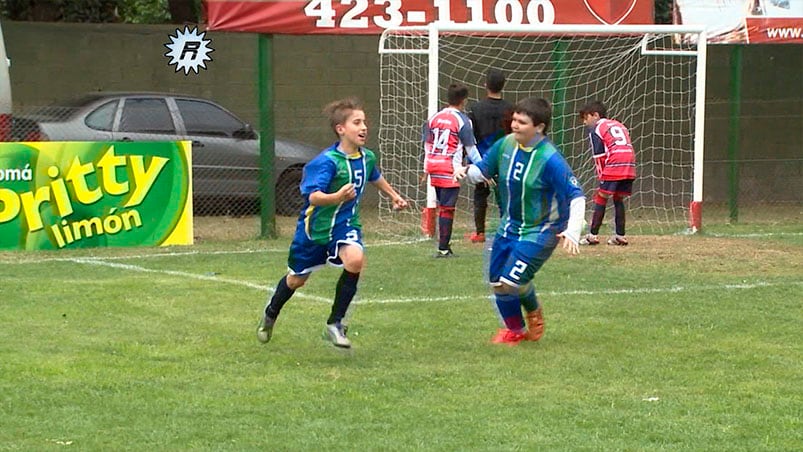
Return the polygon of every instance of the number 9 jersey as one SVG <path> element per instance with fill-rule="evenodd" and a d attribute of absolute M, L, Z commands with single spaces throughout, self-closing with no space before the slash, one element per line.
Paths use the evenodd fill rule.
<path fill-rule="evenodd" d="M 627 128 L 618 121 L 602 117 L 595 125 L 589 128 L 589 137 L 597 175 L 599 181 L 606 181 L 631 180 L 636 178 L 636 167 L 635 152 Z"/>

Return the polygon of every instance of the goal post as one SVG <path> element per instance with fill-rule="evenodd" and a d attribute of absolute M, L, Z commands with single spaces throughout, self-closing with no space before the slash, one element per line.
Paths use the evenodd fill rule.
<path fill-rule="evenodd" d="M 433 235 L 435 222 L 434 190 L 422 181 L 423 167 L 422 127 L 427 118 L 444 106 L 447 86 L 455 81 L 469 86 L 471 103 L 485 97 L 484 80 L 488 68 L 502 69 L 508 78 L 502 96 L 513 103 L 529 96 L 545 97 L 553 103 L 553 121 L 548 135 L 556 142 L 583 185 L 588 200 L 597 186 L 585 131 L 576 112 L 587 100 L 598 99 L 607 104 L 609 116 L 627 125 L 637 153 L 638 177 L 628 204 L 628 232 L 661 233 L 701 229 L 705 96 L 706 39 L 703 27 L 674 25 L 533 25 L 517 26 L 432 23 L 428 26 L 389 28 L 380 36 L 380 107 L 379 150 L 385 176 L 414 206 L 405 213 L 393 212 L 388 200 L 380 200 L 380 220 L 387 225 L 383 229 L 395 236 Z M 458 204 L 456 231 L 474 228 L 470 197 L 471 188 L 463 186 Z M 489 207 L 489 219 L 493 218 L 496 207 Z"/>

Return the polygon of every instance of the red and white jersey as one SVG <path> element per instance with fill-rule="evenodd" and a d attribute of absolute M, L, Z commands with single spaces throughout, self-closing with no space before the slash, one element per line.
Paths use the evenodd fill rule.
<path fill-rule="evenodd" d="M 462 166 L 463 162 L 464 147 L 475 146 L 475 140 L 471 123 L 467 115 L 458 109 L 451 107 L 447 107 L 430 117 L 424 126 L 423 133 L 424 151 L 425 149 L 424 171 L 429 174 L 432 187 L 459 187 L 460 183 L 453 180 L 454 170 Z"/>
<path fill-rule="evenodd" d="M 591 129 L 589 135 L 597 176 L 600 181 L 610 181 L 632 179 L 636 179 L 636 167 L 635 152 L 627 128 L 617 120 L 602 118 Z"/>

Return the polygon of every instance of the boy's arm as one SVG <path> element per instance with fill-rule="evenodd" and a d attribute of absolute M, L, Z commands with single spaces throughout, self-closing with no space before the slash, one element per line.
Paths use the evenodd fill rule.
<path fill-rule="evenodd" d="M 563 239 L 563 248 L 571 254 L 578 254 L 580 237 L 585 219 L 585 197 L 579 183 L 567 162 L 557 154 L 548 163 L 545 172 L 560 201 L 569 203 L 569 216 L 566 229 L 557 235 Z"/>
<path fill-rule="evenodd" d="M 393 204 L 394 210 L 405 209 L 408 205 L 407 201 L 402 198 L 393 188 L 386 180 L 382 175 L 376 180 L 372 183 L 383 193 L 390 197 Z"/>
<path fill-rule="evenodd" d="M 309 196 L 310 205 L 321 206 L 333 205 L 343 203 L 355 198 L 357 194 L 356 189 L 353 183 L 349 183 L 342 186 L 336 193 L 326 193 L 320 190 L 312 192 Z"/>
<path fill-rule="evenodd" d="M 597 132 L 596 129 L 592 129 L 589 133 L 590 146 L 597 176 L 599 177 L 604 169 L 606 161 L 605 146 L 602 139 Z"/>
<path fill-rule="evenodd" d="M 468 182 L 474 184 L 484 182 L 491 186 L 497 185 L 494 179 L 497 175 L 497 162 L 499 158 L 499 154 L 503 152 L 504 138 L 496 141 L 482 159 L 481 161 L 455 170 L 454 179 L 458 181 L 468 177 Z"/>

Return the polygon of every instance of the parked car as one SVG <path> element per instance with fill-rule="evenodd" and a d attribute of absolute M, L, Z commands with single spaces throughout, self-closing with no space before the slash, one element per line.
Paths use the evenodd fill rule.
<path fill-rule="evenodd" d="M 20 126 L 36 127 L 31 131 L 16 131 L 17 135 L 31 137 L 35 140 L 66 141 L 157 141 L 190 140 L 192 144 L 192 158 L 194 205 L 200 213 L 244 213 L 258 205 L 259 170 L 260 164 L 258 135 L 250 126 L 225 108 L 210 100 L 188 95 L 146 92 L 104 93 L 100 92 L 86 95 L 74 100 L 38 109 L 18 119 Z M 299 189 L 303 166 L 321 151 L 317 147 L 276 137 L 274 166 L 277 215 L 296 215 L 304 204 Z"/>

